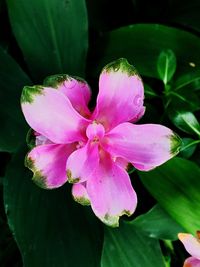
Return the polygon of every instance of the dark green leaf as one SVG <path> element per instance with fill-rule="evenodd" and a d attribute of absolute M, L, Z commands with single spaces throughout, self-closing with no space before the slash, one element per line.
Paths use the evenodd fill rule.
<path fill-rule="evenodd" d="M 4 197 L 5 209 L 7 214 L 9 225 L 19 246 L 23 258 L 24 266 L 33 267 L 62 267 L 60 266 L 73 267 L 83 266 L 92 267 L 98 267 L 100 264 L 101 244 L 99 223 L 93 214 L 87 214 L 87 209 L 73 201 L 69 188 L 69 184 L 59 189 L 53 190 L 44 190 L 39 188 L 31 181 L 32 173 L 24 167 L 24 153 L 18 153 L 13 159 L 8 169 L 4 182 Z"/>
<path fill-rule="evenodd" d="M 176 70 L 176 57 L 173 51 L 169 49 L 166 49 L 161 52 L 158 58 L 157 65 L 157 69 L 159 76 L 164 83 L 166 85 L 172 78 Z"/>
<path fill-rule="evenodd" d="M 162 239 L 174 240 L 178 239 L 177 234 L 184 231 L 182 227 L 175 221 L 171 218 L 167 212 L 162 209 L 159 205 L 155 205 L 148 213 L 138 216 L 135 220 L 129 222 L 136 227 L 141 230 L 149 236 L 153 238 Z"/>
<path fill-rule="evenodd" d="M 188 88 L 186 86 L 185 88 L 181 88 L 183 89 L 179 91 L 172 91 L 172 90 L 168 92 L 167 97 L 168 100 L 173 109 L 178 110 L 189 110 L 192 112 L 196 111 L 200 109 L 200 99 L 196 93 L 195 91 L 188 90 Z"/>
<path fill-rule="evenodd" d="M 101 263 L 101 267 L 142 267 L 146 266 L 151 267 L 164 267 L 164 264 L 161 251 L 158 240 L 151 238 L 147 236 L 141 231 L 140 231 L 135 227 L 129 223 L 121 222 L 120 228 L 115 229 L 109 228 L 105 228 L 105 234 L 103 250 L 102 258 Z"/>
<path fill-rule="evenodd" d="M 149 85 L 145 84 L 144 84 L 145 98 L 149 99 L 159 96 L 157 94 Z"/>
<path fill-rule="evenodd" d="M 200 142 L 200 140 L 194 140 L 190 138 L 183 138 L 182 141 L 182 147 L 180 152 L 180 156 L 184 157 L 185 158 L 190 158 L 193 154 L 197 146 Z"/>
<path fill-rule="evenodd" d="M 22 51 L 31 73 L 36 80 L 40 79 L 42 80 L 49 75 L 59 73 L 65 73 L 84 76 L 85 60 L 88 46 L 87 25 L 87 18 L 85 2 L 84 0 L 64 0 L 60 1 L 50 0 L 37 0 L 31 1 L 21 0 L 17 1 L 13 0 L 7 0 L 10 19 L 15 36 Z"/>
<path fill-rule="evenodd" d="M 181 93 L 181 89 L 186 88 L 190 92 L 195 90 L 199 90 L 200 88 L 200 70 L 196 69 L 195 68 L 192 72 L 185 74 L 179 77 L 175 82 L 173 86 L 173 90 L 175 91 L 179 91 L 179 93 Z"/>
<path fill-rule="evenodd" d="M 177 60 L 177 69 L 176 74 L 190 72 L 192 68 L 189 63 L 192 62 L 197 65 L 200 65 L 200 39 L 196 36 L 185 31 L 162 25 L 154 24 L 137 24 L 135 25 L 127 26 L 108 33 L 103 36 L 95 47 L 95 49 L 97 56 L 101 55 L 98 66 L 98 71 L 107 63 L 121 57 L 127 58 L 129 62 L 135 66 L 142 75 L 159 78 L 157 70 L 157 60 L 161 50 L 170 49 L 176 54 Z"/>
<path fill-rule="evenodd" d="M 184 229 L 189 232 L 194 233 L 200 228 L 200 196 L 199 192 L 200 184 L 200 168 L 194 163 L 188 160 L 179 158 L 174 158 L 163 165 L 149 172 L 139 172 L 139 175 L 143 183 L 152 195 L 158 202 Z"/>
<path fill-rule="evenodd" d="M 171 112 L 170 117 L 175 125 L 176 125 L 176 127 L 187 133 L 192 134 L 197 134 L 200 138 L 200 125 L 193 113 L 188 111 L 176 111 L 178 110 Z"/>
<path fill-rule="evenodd" d="M 25 121 L 22 114 L 20 106 L 20 101 L 19 101 L 21 93 L 22 87 L 25 85 L 31 84 L 31 82 L 27 76 L 12 58 L 0 48 L 0 89 L 1 87 L 0 94 L 0 111 L 1 109 L 0 117 L 1 124 L 0 139 L 0 151 L 6 151 L 10 152 L 15 150 L 19 145 L 19 144 L 23 142 L 26 135 L 26 130 L 27 130 Z"/>

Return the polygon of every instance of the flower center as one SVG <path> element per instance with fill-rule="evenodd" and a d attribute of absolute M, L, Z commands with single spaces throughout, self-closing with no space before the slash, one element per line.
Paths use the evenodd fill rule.
<path fill-rule="evenodd" d="M 90 124 L 88 126 L 86 130 L 86 134 L 89 140 L 96 142 L 100 142 L 98 141 L 103 138 L 105 133 L 105 130 L 102 124 L 98 123 L 94 121 Z"/>

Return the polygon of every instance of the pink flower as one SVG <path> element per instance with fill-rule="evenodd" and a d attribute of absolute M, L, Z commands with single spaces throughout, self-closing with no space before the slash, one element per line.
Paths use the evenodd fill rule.
<path fill-rule="evenodd" d="M 119 217 L 125 214 L 129 216 L 134 212 L 137 202 L 137 196 L 132 187 L 130 179 L 126 171 L 126 166 L 130 163 L 136 168 L 143 171 L 147 171 L 152 169 L 168 160 L 178 152 L 179 144 L 179 138 L 169 129 L 164 126 L 151 124 L 141 125 L 133 125 L 144 113 L 145 109 L 143 105 L 144 93 L 143 84 L 134 67 L 128 64 L 127 59 L 120 59 L 107 65 L 101 73 L 99 83 L 99 92 L 96 107 L 92 113 L 89 109 L 88 104 L 91 94 L 88 84 L 83 80 L 63 75 L 52 76 L 46 79 L 43 86 L 24 87 L 21 99 L 22 109 L 27 122 L 36 133 L 36 147 L 27 155 L 26 164 L 34 173 L 33 180 L 41 187 L 50 189 L 62 186 L 67 180 L 73 184 L 72 193 L 75 200 L 82 204 L 90 204 L 95 214 L 106 224 L 112 226 L 118 226 Z"/>
<path fill-rule="evenodd" d="M 187 258 L 184 263 L 184 266 L 182 267 L 200 267 L 200 234 L 198 230 L 197 232 L 197 238 L 190 234 L 184 233 L 180 233 L 179 232 L 178 237 L 183 244 L 188 253 L 193 257 L 191 257 Z"/>

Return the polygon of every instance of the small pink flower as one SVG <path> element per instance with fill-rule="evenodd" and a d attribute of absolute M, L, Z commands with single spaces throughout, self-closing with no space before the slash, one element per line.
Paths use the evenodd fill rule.
<path fill-rule="evenodd" d="M 72 193 L 75 200 L 82 204 L 91 204 L 94 213 L 106 224 L 112 226 L 119 226 L 119 217 L 125 214 L 129 216 L 134 213 L 137 203 L 137 196 L 132 187 L 130 179 L 126 171 L 126 166 L 130 163 L 136 168 L 143 171 L 148 171 L 167 161 L 177 153 L 180 145 L 179 138 L 169 129 L 164 126 L 152 124 L 140 125 L 132 124 L 141 118 L 145 110 L 143 105 L 144 91 L 142 82 L 135 69 L 124 59 L 120 59 L 107 65 L 101 73 L 99 83 L 99 91 L 95 110 L 91 112 L 88 107 L 91 94 L 88 84 L 83 80 L 65 75 L 52 76 L 46 79 L 43 86 L 24 87 L 21 99 L 22 109 L 27 122 L 35 132 L 36 138 L 36 147 L 27 155 L 26 164 L 34 173 L 33 179 L 39 186 L 50 189 L 62 186 L 67 180 L 73 184 Z"/>
<path fill-rule="evenodd" d="M 179 232 L 178 237 L 183 244 L 188 253 L 193 257 L 191 257 L 187 258 L 184 263 L 184 266 L 182 267 L 200 267 L 200 234 L 198 230 L 197 232 L 197 238 L 190 234 L 184 233 L 180 233 Z"/>

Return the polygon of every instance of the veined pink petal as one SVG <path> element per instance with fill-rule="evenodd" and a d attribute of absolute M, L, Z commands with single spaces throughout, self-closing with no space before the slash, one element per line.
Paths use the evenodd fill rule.
<path fill-rule="evenodd" d="M 21 98 L 22 108 L 26 120 L 31 127 L 33 129 L 53 142 L 59 144 L 70 143 L 76 141 L 85 140 L 85 129 L 88 125 L 89 121 L 81 116 L 72 106 L 68 98 L 63 94 L 55 89 L 45 87 L 37 86 L 31 87 L 24 87 Z"/>
<path fill-rule="evenodd" d="M 93 118 L 100 122 L 105 126 L 106 130 L 112 129 L 112 128 L 121 123 L 127 121 L 135 121 L 139 119 L 144 112 L 143 102 L 144 96 L 144 90 L 142 82 L 134 67 L 128 63 L 126 59 L 119 59 L 107 65 L 103 70 L 100 76 L 99 85 L 99 93 L 97 99 L 97 103 L 96 108 L 93 114 Z"/>
<path fill-rule="evenodd" d="M 65 168 L 67 159 L 69 155 L 73 152 L 75 148 L 75 144 L 62 145 L 50 144 L 38 146 L 32 149 L 29 153 L 26 158 L 26 166 L 34 172 L 33 180 L 37 185 L 43 188 L 50 189 L 59 187 L 63 185 L 67 181 L 67 177 Z"/>
<path fill-rule="evenodd" d="M 192 235 L 191 234 L 183 233 L 179 233 L 178 236 L 179 239 L 183 244 L 188 253 L 195 258 L 199 260 L 200 260 L 200 241 Z"/>
<path fill-rule="evenodd" d="M 137 203 L 137 197 L 135 192 L 132 187 L 129 176 L 126 171 L 113 162 L 109 157 L 105 156 L 101 163 L 91 177 L 87 181 L 87 190 L 91 203 L 92 208 L 97 217 L 101 220 L 106 224 L 113 227 L 117 227 L 119 224 L 119 217 L 125 214 L 129 216 L 134 213 Z"/>
<path fill-rule="evenodd" d="M 136 125 L 129 123 L 122 123 L 110 131 L 106 136 L 106 142 L 103 147 L 113 156 L 118 157 L 122 157 L 133 164 L 135 168 L 145 171 L 152 169 L 162 164 L 178 153 L 178 150 L 180 146 L 180 141 L 178 137 L 168 128 L 164 126 L 154 124 Z"/>
<path fill-rule="evenodd" d="M 182 267 L 200 267 L 200 260 L 197 259 L 193 257 L 190 257 L 186 259 L 184 263 L 184 266 Z"/>
<path fill-rule="evenodd" d="M 83 205 L 90 205 L 90 200 L 87 192 L 85 183 L 81 183 L 77 184 L 73 184 L 72 189 L 72 194 L 75 201 Z"/>
<path fill-rule="evenodd" d="M 88 108 L 88 104 L 90 100 L 91 96 L 91 91 L 87 82 L 77 77 L 71 77 L 65 74 L 61 74 L 59 75 L 55 75 L 47 77 L 44 82 L 45 86 L 55 88 L 67 96 L 70 101 L 72 105 L 81 115 L 86 116 L 90 116 L 91 114 Z"/>
<path fill-rule="evenodd" d="M 92 142 L 88 142 L 85 146 L 73 152 L 69 157 L 67 161 L 66 168 L 69 183 L 81 183 L 87 180 L 90 175 L 94 172 L 97 167 L 99 163 L 99 157 L 98 144 Z"/>

